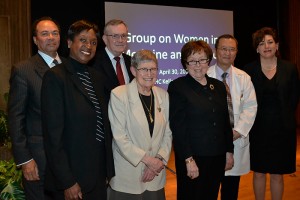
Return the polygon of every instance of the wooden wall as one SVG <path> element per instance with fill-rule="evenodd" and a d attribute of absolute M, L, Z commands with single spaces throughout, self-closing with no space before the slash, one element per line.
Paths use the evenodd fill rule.
<path fill-rule="evenodd" d="M 4 101 L 3 94 L 9 91 L 9 86 L 9 82 L 8 84 L 12 64 L 19 62 L 21 60 L 28 58 L 31 54 L 31 16 L 30 18 L 31 9 L 30 0 L 1 0 L 0 3 L 0 67 L 0 109 L 6 109 L 6 105 Z"/>

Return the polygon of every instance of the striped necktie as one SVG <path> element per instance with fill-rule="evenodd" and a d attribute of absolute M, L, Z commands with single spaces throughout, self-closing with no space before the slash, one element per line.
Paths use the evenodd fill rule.
<path fill-rule="evenodd" d="M 88 71 L 84 71 L 83 73 L 81 72 L 77 72 L 77 74 L 82 83 L 90 98 L 90 99 L 94 105 L 96 113 L 97 120 L 96 135 L 96 140 L 101 142 L 104 141 L 104 132 L 103 121 L 102 117 L 100 104 L 96 94 L 94 90 L 94 88 L 90 78 L 89 73 Z"/>
<path fill-rule="evenodd" d="M 226 72 L 221 75 L 221 76 L 223 80 L 223 82 L 226 88 L 227 94 L 227 98 L 228 108 L 230 120 L 231 127 L 234 127 L 234 121 L 233 110 L 232 99 L 229 87 L 226 81 L 226 76 L 227 78 L 228 72 L 227 74 Z"/>

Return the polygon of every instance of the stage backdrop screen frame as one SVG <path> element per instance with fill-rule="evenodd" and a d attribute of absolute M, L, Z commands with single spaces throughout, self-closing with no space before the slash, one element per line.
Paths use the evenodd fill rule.
<path fill-rule="evenodd" d="M 121 19 L 128 25 L 129 32 L 128 41 L 128 48 L 125 53 L 132 56 L 137 50 L 146 49 L 153 51 L 158 59 L 159 66 L 158 77 L 156 85 L 166 89 L 171 81 L 188 73 L 182 68 L 180 60 L 180 52 L 183 45 L 190 40 L 203 40 L 207 42 L 214 51 L 215 42 L 217 37 L 223 34 L 233 34 L 233 11 L 195 8 L 154 5 L 111 2 L 105 2 L 105 21 L 116 18 Z M 212 59 L 211 65 L 215 63 L 215 58 Z"/>

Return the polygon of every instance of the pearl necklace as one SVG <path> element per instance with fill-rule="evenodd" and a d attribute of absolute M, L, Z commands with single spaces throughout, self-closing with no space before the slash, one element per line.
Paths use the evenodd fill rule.
<path fill-rule="evenodd" d="M 266 68 L 262 66 L 262 69 L 266 71 L 271 71 L 275 69 L 276 69 L 277 65 L 275 65 L 275 66 L 269 69 L 270 68 Z"/>

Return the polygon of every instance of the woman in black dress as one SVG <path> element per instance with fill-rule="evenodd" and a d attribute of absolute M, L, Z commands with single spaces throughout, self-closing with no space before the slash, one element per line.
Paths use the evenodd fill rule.
<path fill-rule="evenodd" d="M 295 172 L 296 164 L 296 124 L 295 113 L 299 97 L 299 81 L 297 67 L 293 64 L 278 58 L 278 46 L 279 48 L 278 38 L 275 30 L 269 27 L 265 27 L 253 33 L 253 45 L 259 55 L 259 59 L 245 66 L 245 70 L 251 77 L 256 91 L 258 107 L 256 119 L 250 134 L 250 150 L 251 170 L 254 171 L 253 180 L 254 193 L 257 200 L 264 199 L 266 186 L 266 174 L 270 173 L 270 186 L 272 199 L 282 199 L 284 188 L 283 174 L 287 174 Z"/>

